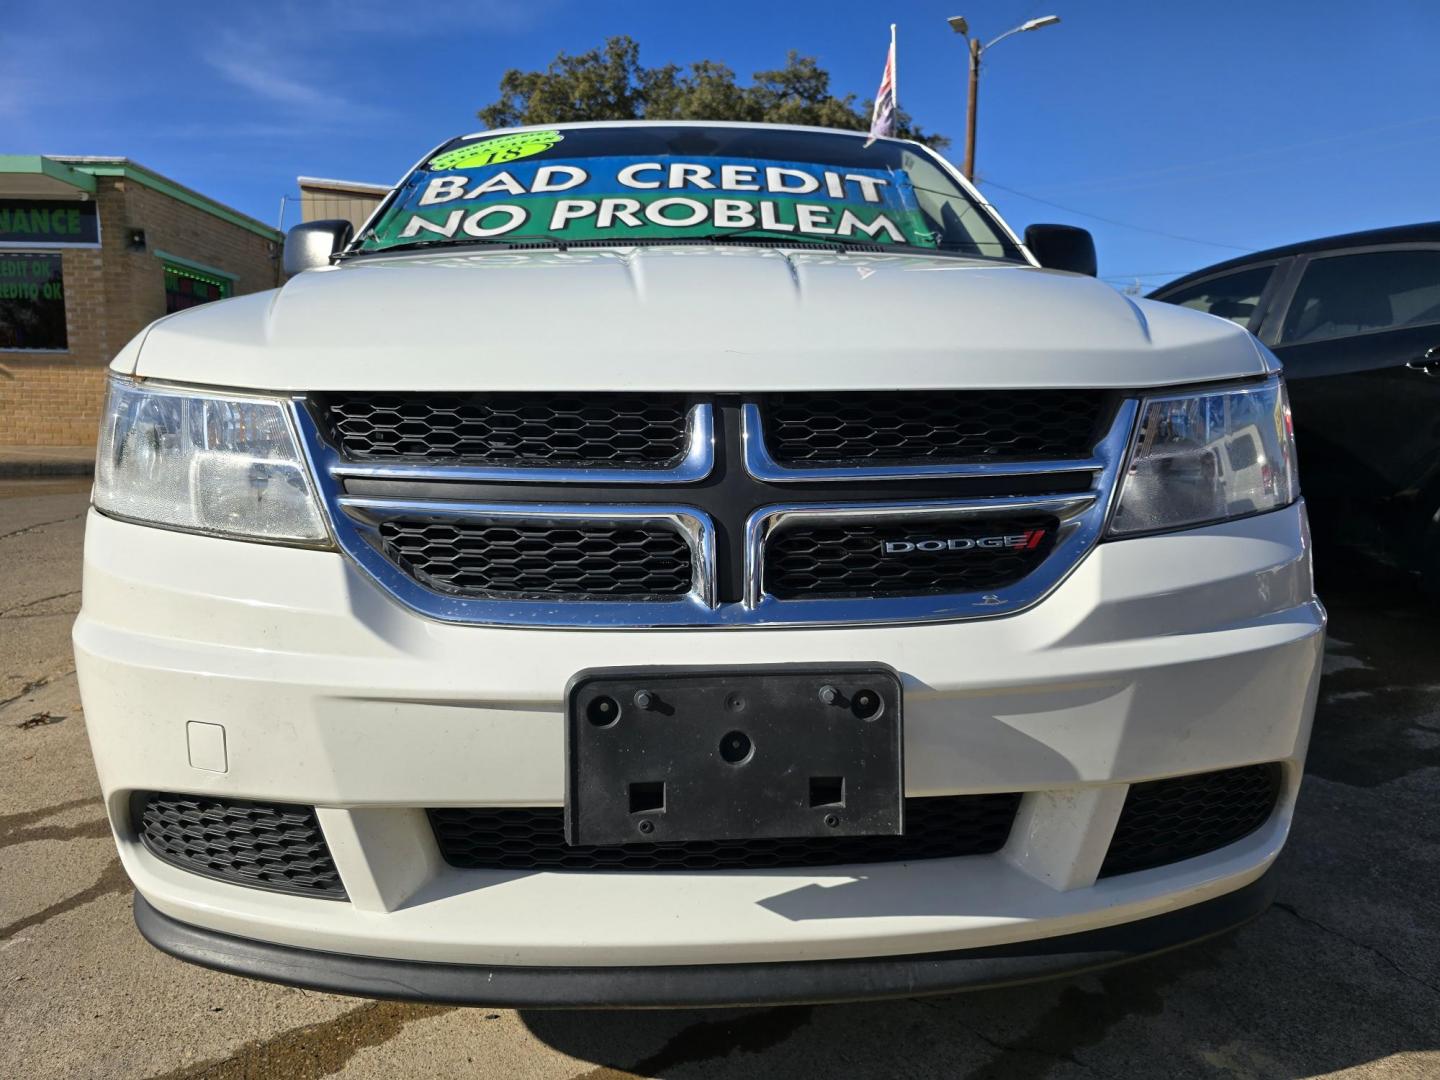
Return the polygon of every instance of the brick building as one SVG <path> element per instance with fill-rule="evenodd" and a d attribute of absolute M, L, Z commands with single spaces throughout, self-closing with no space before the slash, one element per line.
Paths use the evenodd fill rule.
<path fill-rule="evenodd" d="M 102 402 L 106 367 L 121 347 L 153 319 L 197 304 L 274 287 L 281 282 L 281 233 L 124 158 L 0 155 L 0 446 L 93 446 Z"/>

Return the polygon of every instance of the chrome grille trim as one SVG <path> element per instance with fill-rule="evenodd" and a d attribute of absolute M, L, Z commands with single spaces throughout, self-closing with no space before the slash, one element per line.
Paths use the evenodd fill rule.
<path fill-rule="evenodd" d="M 762 414 L 758 402 L 743 405 L 742 416 L 743 455 L 747 471 L 757 479 L 776 483 L 822 481 L 893 480 L 917 480 L 985 476 L 1030 476 L 1061 472 L 1102 471 L 1107 463 L 1103 457 L 1003 461 L 998 463 L 972 462 L 854 466 L 789 467 L 779 464 L 771 455 L 765 445 Z"/>
<path fill-rule="evenodd" d="M 785 470 L 775 483 L 813 479 L 920 479 L 1092 474 L 1088 490 L 1061 495 L 954 499 L 805 503 L 788 500 L 759 507 L 743 525 L 744 596 L 738 603 L 717 603 L 717 527 L 708 512 L 672 499 L 664 503 L 600 502 L 563 501 L 564 484 L 677 484 L 676 470 L 469 469 L 464 467 L 415 465 L 364 466 L 342 460 L 321 435 L 302 396 L 291 399 L 292 417 L 338 547 L 392 598 L 426 618 L 459 624 L 568 629 L 766 628 L 911 624 L 968 620 L 1014 614 L 1040 602 L 1069 576 L 1099 539 L 1112 508 L 1138 414 L 1138 397 L 1123 399 L 1092 458 L 1079 460 L 852 469 L 835 476 L 815 475 L 839 470 Z M 513 518 L 616 521 L 659 520 L 682 532 L 691 549 L 696 585 L 684 598 L 660 601 L 479 599 L 446 595 L 421 584 L 387 558 L 374 541 L 377 521 L 419 513 L 465 517 L 505 514 Z M 988 515 L 1019 510 L 1046 512 L 1061 519 L 1056 543 L 1046 560 L 1015 585 L 987 594 L 779 600 L 763 592 L 763 536 L 787 515 Z M 468 480 L 527 482 L 554 486 L 555 500 L 543 503 L 509 503 L 346 495 L 343 481 L 356 477 L 418 481 Z M 708 478 L 716 461 L 713 407 L 702 403 L 692 411 L 691 455 L 704 463 L 689 480 Z M 743 467 L 749 471 L 759 430 L 757 405 L 742 405 Z"/>
<path fill-rule="evenodd" d="M 702 622 L 713 607 L 715 533 L 713 524 L 704 513 L 684 506 L 587 504 L 497 504 L 340 496 L 334 501 L 340 512 L 336 523 L 345 532 L 340 545 L 394 597 L 420 613 L 440 620 L 523 626 L 684 626 Z M 693 571 L 691 592 L 674 600 L 599 600 L 483 598 L 452 596 L 427 588 L 389 560 L 381 550 L 377 526 L 388 518 L 432 516 L 438 520 L 519 521 L 551 525 L 582 522 L 610 524 L 662 522 L 680 534 L 690 550 Z"/>
<path fill-rule="evenodd" d="M 812 626 L 953 621 L 1013 614 L 1038 604 L 1067 578 L 1101 536 L 1110 512 L 1138 413 L 1138 401 L 1129 398 L 1121 404 L 1104 439 L 1097 446 L 1091 489 L 1087 492 L 1056 496 L 850 503 L 794 503 L 763 507 L 752 514 L 746 525 L 746 590 L 743 606 L 751 622 L 763 625 Z M 1058 536 L 1049 556 L 1033 571 L 1012 585 L 988 593 L 856 598 L 825 598 L 781 600 L 765 593 L 763 578 L 765 540 L 769 533 L 789 519 L 828 520 L 895 518 L 977 517 L 1030 512 L 1056 516 Z M 989 475 L 1013 475 L 1005 465 L 997 465 L 985 470 Z M 1052 471 L 1076 471 L 1074 461 Z"/>
<path fill-rule="evenodd" d="M 843 608 L 855 605 L 855 598 L 829 598 L 783 601 L 772 597 L 764 591 L 763 558 L 768 536 L 791 521 L 832 522 L 908 519 L 922 525 L 937 518 L 971 518 L 1032 513 L 1051 515 L 1057 519 L 1057 536 L 1051 555 L 1038 568 L 1016 584 L 978 597 L 966 594 L 904 597 L 871 597 L 862 599 L 868 610 L 890 607 L 880 615 L 882 619 L 924 619 L 1000 613 L 1035 601 L 1031 593 L 1053 587 L 1042 582 L 1046 566 L 1058 557 L 1068 566 L 1067 546 L 1102 501 L 1098 492 L 1077 495 L 894 503 L 814 503 L 781 505 L 764 508 L 752 515 L 746 526 L 747 569 L 746 604 L 757 612 L 782 608 L 790 621 L 830 621 Z M 1068 552 L 1077 560 L 1080 552 Z"/>
<path fill-rule="evenodd" d="M 320 464 L 334 476 L 379 479 L 572 484 L 587 483 L 614 484 L 684 484 L 697 482 L 709 476 L 714 466 L 715 448 L 713 407 L 708 402 L 691 406 L 687 418 L 686 450 L 679 463 L 669 468 L 606 468 L 597 466 L 521 467 L 448 465 L 421 462 L 372 464 L 346 459 L 322 436 L 308 408 L 299 407 L 299 422 L 309 428 L 305 437 L 319 448 Z"/>

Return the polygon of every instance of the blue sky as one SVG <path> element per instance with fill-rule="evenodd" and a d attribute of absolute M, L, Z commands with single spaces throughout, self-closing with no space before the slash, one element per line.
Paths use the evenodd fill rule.
<path fill-rule="evenodd" d="M 300 173 L 391 183 L 425 150 L 448 135 L 476 129 L 475 109 L 493 99 L 503 69 L 541 67 L 559 50 L 582 51 L 619 32 L 636 37 L 645 63 L 719 59 L 741 74 L 780 65 L 788 48 L 817 56 L 841 90 L 869 98 L 878 82 L 891 20 L 899 24 L 900 102 L 927 128 L 951 135 L 957 161 L 964 123 L 965 55 L 944 17 L 962 13 L 985 40 L 1035 15 L 1059 14 L 1063 24 L 1006 40 L 988 55 L 982 86 L 978 165 L 983 188 L 1013 226 L 1055 220 L 1083 225 L 1097 234 L 1102 275 L 1122 285 L 1137 275 L 1147 285 L 1250 249 L 1333 232 L 1439 218 L 1440 170 L 1440 5 L 1430 0 L 1385 0 L 1367 5 L 1317 0 L 1181 3 L 1129 0 L 953 0 L 944 2 L 791 4 L 734 0 L 722 6 L 552 0 L 454 0 L 441 4 L 322 0 L 301 4 L 244 3 L 222 12 L 199 5 L 73 1 L 58 16 L 53 6 L 26 4 L 8 14 L 0 79 L 0 153 L 123 154 L 272 224 Z"/>

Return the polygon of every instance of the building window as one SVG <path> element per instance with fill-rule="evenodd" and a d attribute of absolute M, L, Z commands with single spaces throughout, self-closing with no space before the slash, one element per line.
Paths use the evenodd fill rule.
<path fill-rule="evenodd" d="M 31 350 L 62 351 L 68 346 L 61 257 L 57 254 L 0 253 L 0 350 Z"/>
<path fill-rule="evenodd" d="M 169 314 L 216 300 L 224 299 L 232 296 L 232 282 L 218 276 L 166 263 L 164 269 L 165 279 L 166 313 Z"/>

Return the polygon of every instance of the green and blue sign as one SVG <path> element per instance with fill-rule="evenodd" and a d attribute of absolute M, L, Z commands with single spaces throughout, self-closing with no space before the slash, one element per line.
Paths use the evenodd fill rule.
<path fill-rule="evenodd" d="M 0 199 L 0 245 L 52 246 L 59 245 L 94 245 L 99 243 L 99 226 L 96 205 L 93 201 L 58 200 Z"/>
<path fill-rule="evenodd" d="M 503 239 L 612 240 L 683 238 L 729 233 L 934 247 L 937 239 L 921 215 L 910 181 L 902 170 L 833 167 L 804 162 L 698 156 L 689 158 L 632 156 L 553 158 L 544 153 L 560 141 L 528 132 L 526 145 L 489 146 L 502 140 L 488 140 L 439 155 L 413 174 L 363 246 L 371 251 L 414 241 Z"/>

